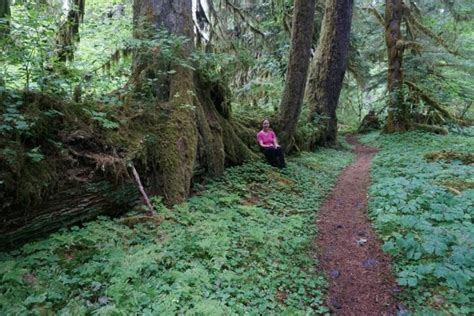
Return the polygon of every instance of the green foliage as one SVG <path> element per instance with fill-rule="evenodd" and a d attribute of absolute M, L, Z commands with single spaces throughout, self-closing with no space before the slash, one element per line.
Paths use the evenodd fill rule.
<path fill-rule="evenodd" d="M 103 128 L 110 129 L 115 129 L 119 127 L 118 123 L 108 119 L 107 117 L 107 113 L 103 112 L 93 111 L 95 110 L 84 109 L 84 111 L 90 115 L 92 119 L 100 123 Z"/>
<path fill-rule="evenodd" d="M 126 82 L 130 67 L 130 58 L 124 52 L 131 47 L 132 10 L 130 5 L 126 5 L 123 14 L 108 18 L 107 13 L 117 1 L 92 1 L 87 1 L 84 20 L 80 27 L 80 40 L 74 49 L 75 60 L 67 62 L 59 61 L 56 55 L 58 47 L 57 40 L 60 26 L 65 18 L 61 1 L 52 1 L 46 5 L 42 4 L 38 1 L 25 1 L 21 3 L 17 2 L 12 4 L 10 31 L 7 36 L 0 37 L 0 63 L 5 66 L 0 69 L 0 84 L 3 80 L 7 88 L 14 90 L 36 90 L 66 97 L 70 97 L 75 86 L 81 85 L 85 95 L 96 98 L 115 89 L 122 87 Z M 111 63 L 115 67 L 111 72 Z"/>
<path fill-rule="evenodd" d="M 474 138 L 456 135 L 442 136 L 412 132 L 402 135 L 379 135 L 375 133 L 364 136 L 364 142 L 383 147 L 373 162 L 372 175 L 373 183 L 370 189 L 369 213 L 379 234 L 384 241 L 383 249 L 393 256 L 398 284 L 405 287 L 403 297 L 416 312 L 432 314 L 438 312 L 456 315 L 472 315 L 474 311 L 474 229 L 473 223 L 474 209 L 474 191 L 472 187 L 474 176 L 473 168 L 459 160 L 427 160 L 425 154 L 442 150 L 474 153 Z M 463 184 L 454 188 L 452 183 Z"/>
<path fill-rule="evenodd" d="M 0 79 L 2 79 L 11 87 L 28 89 L 33 88 L 43 90 L 47 84 L 48 74 L 45 69 L 45 65 L 48 61 L 49 57 L 49 52 L 53 43 L 55 30 L 53 16 L 41 14 L 42 12 L 26 6 L 13 6 L 9 35 L 0 37 L 0 46 L 3 48 L 0 51 L 0 63 L 3 65 L 0 70 Z"/>
<path fill-rule="evenodd" d="M 40 146 L 34 148 L 27 153 L 27 156 L 34 162 L 38 162 L 44 159 L 44 155 L 42 154 L 40 150 Z"/>
<path fill-rule="evenodd" d="M 261 162 L 255 162 L 228 169 L 223 177 L 197 185 L 194 196 L 187 202 L 176 206 L 171 210 L 164 207 L 159 198 L 152 199 L 162 220 L 159 227 L 152 220 L 130 226 L 124 225 L 128 218 L 114 220 L 102 218 L 79 227 L 74 227 L 52 235 L 48 238 L 28 244 L 17 250 L 0 254 L 0 314 L 42 313 L 77 314 L 145 314 L 150 315 L 189 314 L 209 315 L 246 314 L 321 314 L 329 312 L 323 305 L 323 294 L 327 284 L 322 276 L 315 274 L 314 260 L 310 255 L 314 232 L 314 212 L 333 184 L 339 171 L 351 161 L 352 155 L 347 152 L 326 149 L 314 154 L 305 154 L 290 161 L 286 170 L 279 171 Z"/>
<path fill-rule="evenodd" d="M 474 118 L 472 103 L 474 92 L 471 81 L 473 74 L 474 66 L 472 37 L 474 21 L 473 16 L 474 8 L 472 1 L 458 0 L 456 1 L 405 1 L 407 8 L 416 21 L 433 35 L 429 36 L 411 23 L 402 25 L 403 40 L 418 44 L 420 49 L 406 49 L 404 53 L 403 66 L 404 80 L 414 83 L 428 96 L 443 106 L 455 116 L 470 120 Z M 358 125 L 362 117 L 372 109 L 379 113 L 382 118 L 386 114 L 387 94 L 387 62 L 384 28 L 373 12 L 372 7 L 380 13 L 383 19 L 385 1 L 362 0 L 354 4 L 355 15 L 353 19 L 351 39 L 351 51 L 345 83 L 338 108 L 339 123 L 346 125 Z M 433 124 L 447 124 L 443 118 L 421 98 L 419 93 L 407 88 L 403 93 L 405 101 L 418 121 Z"/>

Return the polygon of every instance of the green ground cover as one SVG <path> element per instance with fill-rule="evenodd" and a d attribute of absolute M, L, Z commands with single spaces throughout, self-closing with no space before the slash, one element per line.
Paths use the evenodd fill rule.
<path fill-rule="evenodd" d="M 374 133 L 362 137 L 363 142 L 382 149 L 372 162 L 372 183 L 369 194 L 369 213 L 374 222 L 375 227 L 384 242 L 383 250 L 392 255 L 398 284 L 404 287 L 400 298 L 407 303 L 414 314 L 429 315 L 474 315 L 474 170 L 472 158 L 474 153 L 474 137 L 453 134 L 442 136 L 417 132 L 404 134 L 382 135 Z"/>
<path fill-rule="evenodd" d="M 15 251 L 0 253 L 0 314 L 57 314 L 166 315 L 175 314 L 198 315 L 265 314 L 306 314 L 323 313 L 327 311 L 322 302 L 327 283 L 321 275 L 315 274 L 315 262 L 311 255 L 311 242 L 316 231 L 314 226 L 315 210 L 334 184 L 338 173 L 352 160 L 353 155 L 347 151 L 323 150 L 291 159 L 287 170 L 280 172 L 258 161 L 229 169 L 224 177 L 197 186 L 198 193 L 187 202 L 168 210 L 156 198 L 154 202 L 159 211 L 158 225 L 152 221 L 131 225 L 133 217 L 125 223 L 123 219 L 100 218 L 81 227 L 75 227 L 56 233 L 45 239 L 27 244 Z"/>

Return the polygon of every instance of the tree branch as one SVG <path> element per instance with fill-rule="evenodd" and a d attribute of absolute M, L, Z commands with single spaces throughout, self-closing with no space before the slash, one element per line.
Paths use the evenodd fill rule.
<path fill-rule="evenodd" d="M 435 34 L 432 30 L 425 26 L 414 17 L 410 10 L 407 6 L 404 6 L 404 11 L 405 15 L 411 24 L 411 26 L 427 36 L 433 40 L 451 54 L 457 56 L 465 57 L 461 55 L 461 54 L 457 49 L 453 49 L 443 38 Z"/>
<path fill-rule="evenodd" d="M 237 7 L 228 0 L 225 0 L 226 4 L 234 10 L 240 17 L 245 24 L 247 24 L 252 31 L 258 34 L 264 38 L 265 36 L 265 34 L 256 27 L 249 22 L 247 20 L 241 9 Z"/>
<path fill-rule="evenodd" d="M 436 101 L 430 96 L 425 93 L 422 89 L 412 82 L 408 81 L 405 81 L 405 84 L 414 91 L 424 100 L 426 104 L 441 113 L 445 118 L 449 119 L 458 123 L 460 123 L 460 120 L 456 118 L 447 110 L 439 103 Z"/>
<path fill-rule="evenodd" d="M 384 27 L 385 29 L 385 20 L 382 14 L 372 6 L 367 7 L 361 8 L 369 12 L 373 13 L 373 14 L 376 18 L 380 25 Z"/>

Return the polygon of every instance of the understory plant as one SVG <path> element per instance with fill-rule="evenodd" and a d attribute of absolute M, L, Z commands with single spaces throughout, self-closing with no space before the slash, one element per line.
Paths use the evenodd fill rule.
<path fill-rule="evenodd" d="M 381 152 L 374 158 L 372 170 L 372 183 L 369 194 L 369 213 L 379 234 L 384 241 L 383 250 L 392 255 L 398 284 L 403 287 L 401 299 L 407 303 L 415 314 L 430 315 L 472 315 L 474 311 L 474 180 L 474 141 L 472 137 L 453 134 L 442 136 L 418 132 L 412 132 L 403 134 L 381 135 L 375 132 L 362 138 L 366 142 L 381 147 Z"/>
<path fill-rule="evenodd" d="M 194 196 L 186 202 L 168 210 L 157 197 L 153 199 L 158 216 L 146 217 L 132 212 L 120 219 L 103 218 L 56 233 L 45 239 L 27 244 L 16 250 L 0 253 L 0 314 L 50 313 L 65 314 L 161 315 L 180 314 L 203 315 L 280 314 L 289 315 L 323 313 L 329 312 L 323 304 L 323 297 L 327 284 L 325 279 L 315 272 L 315 262 L 310 253 L 315 232 L 314 217 L 321 201 L 330 190 L 340 170 L 352 160 L 350 152 L 325 149 L 315 153 L 307 153 L 290 160 L 286 170 L 280 171 L 258 161 L 229 169 L 223 177 L 196 184 Z"/>

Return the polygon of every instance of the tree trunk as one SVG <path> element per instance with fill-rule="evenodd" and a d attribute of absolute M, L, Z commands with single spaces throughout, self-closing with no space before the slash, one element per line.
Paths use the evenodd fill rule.
<path fill-rule="evenodd" d="M 282 129 L 280 140 L 286 152 L 290 150 L 293 145 L 293 139 L 297 123 L 301 110 L 306 82 L 308 68 L 310 61 L 311 46 L 314 27 L 315 0 L 296 0 L 294 6 L 292 29 L 292 40 L 285 86 L 282 99 L 280 106 L 280 125 Z"/>
<path fill-rule="evenodd" d="M 79 41 L 79 27 L 82 20 L 84 16 L 85 10 L 85 0 L 72 0 L 71 3 L 71 8 L 70 8 L 65 21 L 60 25 L 58 33 L 56 43 L 57 41 L 56 55 L 59 61 L 64 62 L 74 59 L 74 43 Z"/>
<path fill-rule="evenodd" d="M 353 0 L 326 0 L 325 12 L 322 24 L 321 34 L 314 58 L 310 68 L 307 93 L 308 93 L 308 100 L 311 111 L 310 119 L 314 121 L 318 115 L 320 118 L 321 131 L 320 144 L 329 145 L 335 144 L 337 136 L 337 123 L 336 110 L 344 76 L 347 64 L 352 14 Z"/>
<path fill-rule="evenodd" d="M 153 184 L 152 191 L 163 195 L 166 202 L 170 204 L 181 202 L 188 196 L 194 172 L 198 167 L 211 175 L 219 175 L 223 173 L 225 163 L 239 163 L 253 155 L 236 134 L 230 118 L 230 111 L 225 88 L 217 83 L 207 82 L 204 76 L 181 64 L 188 63 L 193 47 L 193 28 L 191 0 L 170 1 L 166 0 L 134 0 L 134 36 L 140 39 L 151 39 L 161 27 L 174 36 L 183 36 L 189 39 L 174 55 L 173 59 L 166 60 L 160 53 L 160 47 L 142 49 L 134 55 L 132 74 L 132 83 L 141 94 L 148 97 L 137 100 L 137 104 L 144 102 L 155 108 L 159 116 L 157 120 L 158 131 L 153 170 L 155 180 Z M 151 79 L 155 81 L 150 87 L 148 83 Z"/>
<path fill-rule="evenodd" d="M 8 0 L 0 0 L 0 18 L 4 18 L 10 16 L 10 1 Z"/>
<path fill-rule="evenodd" d="M 388 105 L 388 115 L 385 130 L 387 132 L 403 132 L 409 129 L 409 115 L 407 106 L 403 99 L 403 61 L 404 45 L 402 45 L 402 40 L 401 25 L 403 16 L 404 6 L 402 0 L 387 0 L 385 10 L 385 37 L 387 49 L 388 67 L 388 84 L 387 89 L 389 94 Z"/>
<path fill-rule="evenodd" d="M 10 9 L 10 0 L 0 0 L 0 19 L 4 19 L 9 18 L 11 14 Z M 4 34 L 8 33 L 9 29 L 9 23 L 5 21 L 1 23 L 0 24 L 0 36 L 2 36 Z"/>
<path fill-rule="evenodd" d="M 20 243 L 42 236 L 58 229 L 91 220 L 100 215 L 115 215 L 130 209 L 132 204 L 136 202 L 138 196 L 135 186 L 128 184 L 122 187 L 122 189 L 114 192 L 111 191 L 111 186 L 105 182 L 96 182 L 94 183 L 85 183 L 64 188 L 53 197 L 34 209 L 12 211 L 7 209 L 2 208 L 2 212 L 8 212 L 6 215 L 1 217 L 0 226 L 0 249 L 15 247 Z M 116 199 L 120 196 L 120 200 Z"/>

